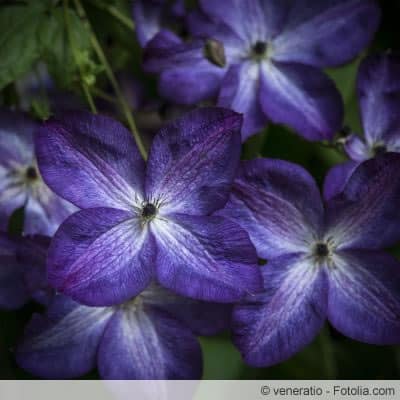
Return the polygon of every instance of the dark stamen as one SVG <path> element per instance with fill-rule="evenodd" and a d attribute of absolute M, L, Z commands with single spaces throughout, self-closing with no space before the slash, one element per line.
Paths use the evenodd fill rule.
<path fill-rule="evenodd" d="M 222 68 L 226 65 L 226 58 L 224 45 L 220 41 L 213 39 L 208 39 L 205 43 L 203 51 L 205 58 L 209 60 L 213 64 Z"/>
<path fill-rule="evenodd" d="M 149 203 L 148 203 L 143 207 L 142 212 L 142 216 L 145 218 L 150 218 L 152 217 L 156 214 L 157 210 L 156 208 L 153 204 Z"/>
<path fill-rule="evenodd" d="M 257 55 L 261 55 L 265 54 L 265 53 L 267 49 L 267 42 L 257 41 L 253 47 L 253 52 Z"/>
<path fill-rule="evenodd" d="M 377 144 L 372 148 L 373 153 L 375 156 L 383 154 L 387 152 L 387 147 L 383 144 Z"/>
<path fill-rule="evenodd" d="M 25 173 L 27 178 L 27 179 L 32 180 L 36 180 L 38 177 L 38 175 L 37 171 L 35 167 L 30 166 L 30 167 L 27 168 Z"/>
<path fill-rule="evenodd" d="M 329 251 L 328 246 L 324 243 L 317 243 L 315 247 L 315 255 L 318 257 L 326 257 L 329 255 Z"/>

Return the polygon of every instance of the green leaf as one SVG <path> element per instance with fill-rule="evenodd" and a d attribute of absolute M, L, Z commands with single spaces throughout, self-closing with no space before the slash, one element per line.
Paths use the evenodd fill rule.
<path fill-rule="evenodd" d="M 31 2 L 27 5 L 9 6 L 4 6 L 0 8 L 0 89 L 27 73 L 38 59 L 40 52 L 40 47 L 37 36 L 37 32 L 42 20 L 43 11 L 43 4 L 38 4 L 41 2 Z"/>

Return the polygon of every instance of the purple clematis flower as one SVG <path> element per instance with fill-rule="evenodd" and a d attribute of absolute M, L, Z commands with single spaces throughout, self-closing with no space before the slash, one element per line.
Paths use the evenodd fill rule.
<path fill-rule="evenodd" d="M 159 89 L 161 94 L 172 101 L 184 104 L 190 104 L 218 96 L 218 104 L 244 114 L 243 139 L 257 132 L 266 125 L 267 120 L 288 125 L 308 140 L 330 139 L 341 126 L 343 114 L 343 104 L 334 83 L 322 72 L 322 68 L 341 65 L 351 60 L 370 42 L 379 24 L 380 10 L 375 0 L 283 0 L 228 0 L 221 2 L 210 0 L 199 0 L 200 10 L 189 17 L 188 25 L 196 39 L 187 44 L 168 31 L 162 31 L 148 44 L 143 65 L 148 72 L 160 73 Z"/>
<path fill-rule="evenodd" d="M 267 366 L 284 361 L 303 348 L 315 337 L 327 319 L 339 332 L 353 339 L 372 344 L 400 344 L 400 263 L 381 249 L 392 245 L 400 239 L 400 210 L 398 206 L 400 198 L 400 155 L 389 153 L 383 156 L 365 162 L 356 169 L 341 194 L 324 203 L 321 199 L 318 188 L 310 175 L 300 167 L 285 161 L 260 159 L 243 163 L 227 206 L 221 214 L 240 223 L 248 232 L 260 256 L 269 262 L 262 269 L 264 280 L 264 292 L 236 306 L 233 316 L 234 340 L 247 363 L 254 366 Z"/>
<path fill-rule="evenodd" d="M 64 296 L 56 296 L 45 316 L 35 314 L 27 327 L 24 338 L 17 349 L 17 362 L 23 368 L 36 375 L 47 378 L 70 378 L 77 377 L 88 372 L 97 366 L 102 379 L 200 379 L 202 374 L 202 358 L 201 349 L 195 334 L 206 335 L 215 334 L 228 326 L 230 313 L 227 305 L 201 302 L 182 298 L 156 285 L 152 285 L 137 297 L 121 305 L 110 307 L 90 307 L 79 304 Z"/>
<path fill-rule="evenodd" d="M 52 291 L 46 284 L 45 262 L 48 247 L 50 242 L 49 238 L 37 236 L 27 237 L 12 237 L 5 233 L 0 232 L 0 308 L 12 310 L 17 309 L 21 307 L 30 300 L 33 299 L 43 304 L 47 304 L 52 295 Z"/>
<path fill-rule="evenodd" d="M 47 183 L 58 194 L 83 209 L 66 220 L 57 232 L 49 249 L 48 270 L 50 283 L 59 291 L 84 304 L 106 306 L 121 303 L 139 294 L 155 277 L 162 286 L 189 297 L 208 301 L 233 302 L 261 288 L 261 279 L 255 250 L 246 232 L 236 224 L 221 217 L 209 215 L 226 204 L 239 161 L 241 116 L 231 111 L 217 108 L 202 108 L 189 113 L 184 117 L 166 125 L 154 139 L 146 167 L 129 132 L 119 123 L 109 118 L 85 113 L 72 114 L 60 120 L 48 121 L 38 134 L 37 149 L 40 170 Z"/>
<path fill-rule="evenodd" d="M 64 200 L 56 196 L 44 183 L 38 171 L 34 152 L 33 137 L 38 124 L 24 114 L 2 109 L 0 115 L 0 229 L 6 230 L 9 218 L 14 211 L 23 206 L 25 210 L 24 233 L 29 234 L 35 234 L 52 235 L 63 220 L 77 209 Z"/>
<path fill-rule="evenodd" d="M 133 18 L 135 22 L 136 33 L 139 43 L 143 47 L 158 33 L 163 29 L 167 27 L 173 28 L 174 25 L 180 25 L 184 28 L 185 5 L 183 0 L 175 0 L 171 2 L 167 0 L 137 0 L 133 3 L 132 10 Z"/>
<path fill-rule="evenodd" d="M 347 180 L 361 162 L 386 152 L 400 152 L 400 58 L 397 54 L 388 53 L 383 55 L 371 56 L 365 59 L 359 69 L 357 86 L 361 116 L 364 133 L 364 138 L 354 133 L 347 137 L 344 144 L 344 148 L 351 160 L 332 168 L 326 180 L 327 184 L 324 189 L 326 197 L 332 197 L 341 191 Z"/>

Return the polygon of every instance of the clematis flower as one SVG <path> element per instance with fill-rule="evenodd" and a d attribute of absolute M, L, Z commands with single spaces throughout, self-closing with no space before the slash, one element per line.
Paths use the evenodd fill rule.
<path fill-rule="evenodd" d="M 50 283 L 59 291 L 86 305 L 111 305 L 120 303 L 138 295 L 155 278 L 163 286 L 185 296 L 209 301 L 232 302 L 260 289 L 261 282 L 256 253 L 246 232 L 236 224 L 221 217 L 209 215 L 225 205 L 239 163 L 241 117 L 230 110 L 204 108 L 196 110 L 165 126 L 154 139 L 146 167 L 128 130 L 110 118 L 83 113 L 70 114 L 59 120 L 48 121 L 42 128 L 37 138 L 37 150 L 40 170 L 48 185 L 58 194 L 82 209 L 65 221 L 55 235 L 49 250 L 48 261 L 48 275 Z"/>
<path fill-rule="evenodd" d="M 183 18 L 185 14 L 185 9 L 184 0 L 174 0 L 172 3 L 167 0 L 138 0 L 133 2 L 132 11 L 133 18 L 135 22 L 136 33 L 139 43 L 143 47 L 159 32 L 165 27 L 169 27 L 173 28 L 174 25 L 182 25 L 182 29 L 184 26 Z"/>
<path fill-rule="evenodd" d="M 136 297 L 121 305 L 110 307 L 90 307 L 79 304 L 64 296 L 57 296 L 45 315 L 34 315 L 26 330 L 25 335 L 17 349 L 17 361 L 20 366 L 35 375 L 46 378 L 73 378 L 85 374 L 97 366 L 102 379 L 200 379 L 202 374 L 202 358 L 201 349 L 195 334 L 214 334 L 225 328 L 228 322 L 227 305 L 206 303 L 181 298 L 157 285 L 152 285 Z"/>
<path fill-rule="evenodd" d="M 331 183 L 324 188 L 326 197 L 332 197 L 341 191 L 347 180 L 361 162 L 386 152 L 400 152 L 400 59 L 398 55 L 391 53 L 367 57 L 360 66 L 357 85 L 360 110 L 364 134 L 364 138 L 354 133 L 347 137 L 344 144 L 344 148 L 351 161 L 335 166 L 331 169 L 328 180 L 336 182 L 335 186 Z"/>
<path fill-rule="evenodd" d="M 400 344 L 400 263 L 381 249 L 392 245 L 400 239 L 400 210 L 398 206 L 400 198 L 400 155 L 390 153 L 365 162 L 358 167 L 348 181 L 342 193 L 330 200 L 323 202 L 316 184 L 310 175 L 300 167 L 285 161 L 260 159 L 243 163 L 228 204 L 221 214 L 236 221 L 248 231 L 260 257 L 269 260 L 262 270 L 264 281 L 264 292 L 238 305 L 234 310 L 233 319 L 234 341 L 248 364 L 255 366 L 267 366 L 284 361 L 303 348 L 313 340 L 327 319 L 341 333 L 353 339 L 372 344 Z"/>
<path fill-rule="evenodd" d="M 257 132 L 269 121 L 288 125 L 308 140 L 330 139 L 341 126 L 343 111 L 341 98 L 333 82 L 322 72 L 321 68 L 338 66 L 351 60 L 369 44 L 379 24 L 380 9 L 374 0 L 334 0 L 324 1 L 310 0 L 292 1 L 270 0 L 228 0 L 220 3 L 210 0 L 199 0 L 200 10 L 189 17 L 188 25 L 196 39 L 187 44 L 168 31 L 160 31 L 148 45 L 145 53 L 144 66 L 148 72 L 160 73 L 159 92 L 171 101 L 186 104 L 192 104 L 208 98 L 218 97 L 218 105 L 244 114 L 243 139 Z"/>
<path fill-rule="evenodd" d="M 64 219 L 77 209 L 72 205 L 56 196 L 44 183 L 39 173 L 34 152 L 33 137 L 38 124 L 24 114 L 2 109 L 0 113 L 0 150 L 1 154 L 0 161 L 0 229 L 6 230 L 9 218 L 14 211 L 21 207 L 25 209 L 24 228 L 24 234 L 35 234 L 52 235 Z"/>

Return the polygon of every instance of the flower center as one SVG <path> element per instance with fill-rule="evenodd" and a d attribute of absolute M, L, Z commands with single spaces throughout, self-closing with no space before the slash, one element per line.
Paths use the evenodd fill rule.
<path fill-rule="evenodd" d="M 330 251 L 326 243 L 317 243 L 314 248 L 314 255 L 318 258 L 326 258 L 330 253 Z"/>
<path fill-rule="evenodd" d="M 266 52 L 268 47 L 266 42 L 261 41 L 257 41 L 253 47 L 252 49 L 255 56 L 263 56 Z"/>
<path fill-rule="evenodd" d="M 382 143 L 378 143 L 374 145 L 372 149 L 372 154 L 375 156 L 383 154 L 387 152 L 387 148 L 385 144 Z"/>
<path fill-rule="evenodd" d="M 155 205 L 151 203 L 146 203 L 142 209 L 142 217 L 145 219 L 151 219 L 156 215 L 157 211 L 157 209 Z"/>
<path fill-rule="evenodd" d="M 38 173 L 35 167 L 31 166 L 27 168 L 25 172 L 26 179 L 29 181 L 34 181 L 38 179 Z"/>

